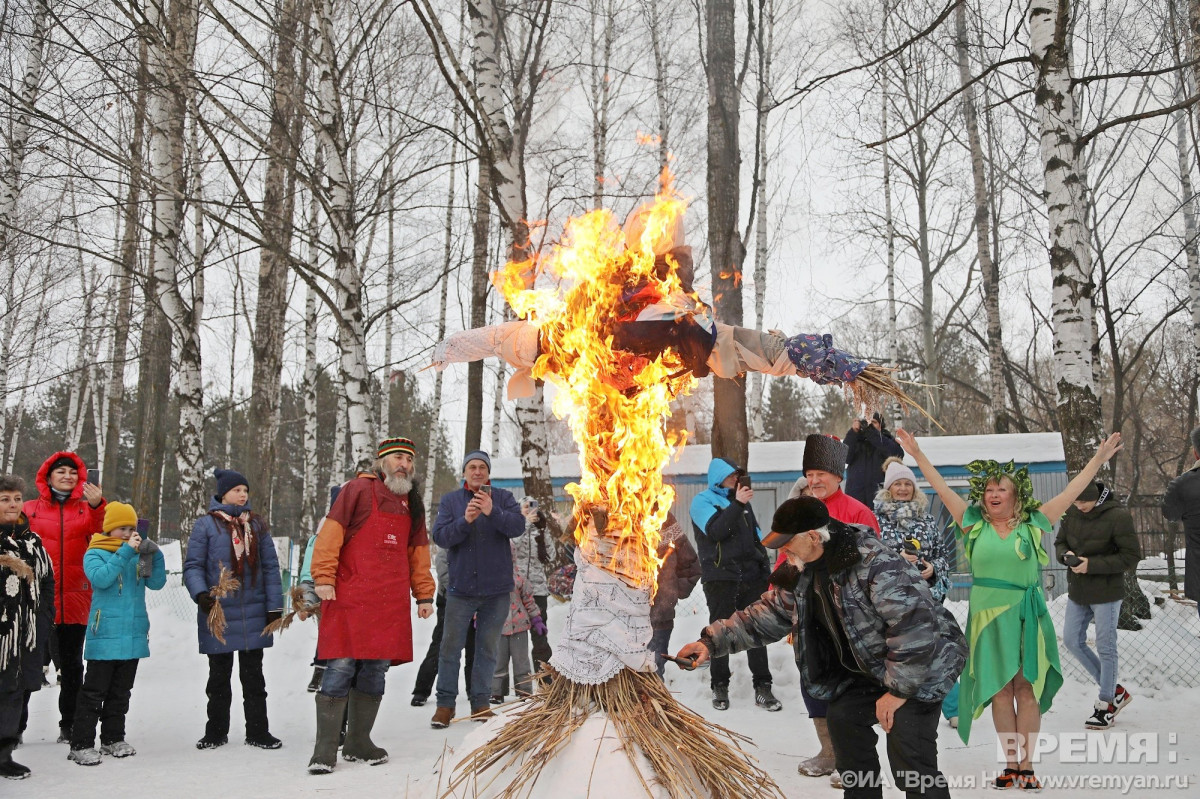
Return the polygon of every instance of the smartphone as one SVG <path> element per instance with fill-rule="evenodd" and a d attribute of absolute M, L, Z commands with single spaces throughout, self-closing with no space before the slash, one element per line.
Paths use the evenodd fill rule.
<path fill-rule="evenodd" d="M 1082 563 L 1082 559 L 1071 553 L 1064 554 L 1063 560 L 1066 565 L 1070 567 L 1074 567 L 1078 566 Z"/>
<path fill-rule="evenodd" d="M 751 488 L 751 476 L 746 472 L 740 472 L 737 477 L 736 484 L 740 489 L 742 487 Z"/>
<path fill-rule="evenodd" d="M 138 535 L 144 538 L 148 535 L 150 527 L 150 519 L 139 518 L 137 522 L 136 528 Z"/>
<path fill-rule="evenodd" d="M 538 501 L 536 499 L 529 497 L 525 498 L 525 503 L 527 507 L 534 510 L 538 509 L 539 505 Z"/>
<path fill-rule="evenodd" d="M 89 472 L 88 478 L 88 482 L 98 486 L 102 484 L 101 481 L 101 473 L 98 469 L 93 471 Z"/>
<path fill-rule="evenodd" d="M 490 484 L 485 484 L 480 487 L 480 491 L 486 494 L 491 495 L 492 491 L 492 488 Z"/>

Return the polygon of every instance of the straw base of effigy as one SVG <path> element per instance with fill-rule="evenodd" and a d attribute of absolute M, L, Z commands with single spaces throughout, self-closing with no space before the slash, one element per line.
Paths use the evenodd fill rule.
<path fill-rule="evenodd" d="M 749 740 L 708 721 L 676 701 L 655 673 L 624 669 L 607 682 L 591 685 L 576 683 L 550 669 L 546 689 L 516 705 L 463 741 L 461 758 L 446 754 L 438 799 L 527 799 L 573 797 L 649 797 L 653 799 L 693 799 L 740 796 L 783 797 L 778 787 L 740 746 Z"/>

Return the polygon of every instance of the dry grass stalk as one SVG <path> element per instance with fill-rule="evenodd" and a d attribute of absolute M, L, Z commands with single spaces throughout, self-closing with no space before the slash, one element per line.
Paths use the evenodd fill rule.
<path fill-rule="evenodd" d="M 17 556 L 7 555 L 0 555 L 0 568 L 5 568 L 13 572 L 18 578 L 23 579 L 29 582 L 33 582 L 34 574 L 33 569 L 24 561 Z"/>
<path fill-rule="evenodd" d="M 870 363 L 854 381 L 843 385 L 855 405 L 872 410 L 883 410 L 891 401 L 915 409 L 939 428 L 944 430 L 943 426 L 924 408 L 907 394 L 893 375 L 894 369 Z"/>
<path fill-rule="evenodd" d="M 320 601 L 314 605 L 308 604 L 305 599 L 305 591 L 301 586 L 297 585 L 292 587 L 289 593 L 291 609 L 279 619 L 266 625 L 261 634 L 265 636 L 280 633 L 291 625 L 298 613 L 305 613 L 306 617 L 313 616 L 319 618 L 321 605 Z"/>
<path fill-rule="evenodd" d="M 580 685 L 547 668 L 552 681 L 544 691 L 529 698 L 528 705 L 491 740 L 464 759 L 441 795 L 447 797 L 469 781 L 474 785 L 484 773 L 494 768 L 499 772 L 519 763 L 515 778 L 497 795 L 503 799 L 516 799 L 533 786 L 545 766 L 550 763 L 592 713 L 603 712 L 616 729 L 626 755 L 635 763 L 638 751 L 648 759 L 655 775 L 652 781 L 673 799 L 700 799 L 741 796 L 784 797 L 777 785 L 739 746 L 749 739 L 711 723 L 676 701 L 655 673 L 623 670 L 603 685 Z M 652 786 L 642 780 L 647 797 L 652 795 Z M 482 787 L 489 787 L 495 776 Z"/>
<path fill-rule="evenodd" d="M 234 577 L 232 573 L 224 563 L 220 563 L 219 575 L 217 584 L 211 587 L 209 593 L 214 600 L 219 600 L 240 589 L 240 581 Z M 227 627 L 227 622 L 224 611 L 219 601 L 215 601 L 207 619 L 207 626 L 210 632 L 220 643 L 225 644 L 224 634 Z"/>

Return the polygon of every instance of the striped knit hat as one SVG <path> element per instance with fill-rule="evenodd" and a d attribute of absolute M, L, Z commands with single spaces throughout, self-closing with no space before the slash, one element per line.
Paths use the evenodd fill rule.
<path fill-rule="evenodd" d="M 380 459 L 392 453 L 407 453 L 415 458 L 417 454 L 414 442 L 407 438 L 399 437 L 384 439 L 379 445 L 377 454 Z"/>

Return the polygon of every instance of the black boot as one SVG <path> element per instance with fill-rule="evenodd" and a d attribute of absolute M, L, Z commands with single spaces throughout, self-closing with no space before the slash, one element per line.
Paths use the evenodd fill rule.
<path fill-rule="evenodd" d="M 731 704 L 729 702 L 728 685 L 715 685 L 712 687 L 713 695 L 712 704 L 715 709 L 720 710 L 727 710 Z"/>
<path fill-rule="evenodd" d="M 15 747 L 16 739 L 7 739 L 0 743 L 0 777 L 16 780 L 28 778 L 31 772 L 29 768 L 12 760 L 12 752 Z"/>
<path fill-rule="evenodd" d="M 322 678 L 326 667 L 321 665 L 314 666 L 313 676 L 307 686 L 307 692 L 314 693 L 319 690 Z"/>
<path fill-rule="evenodd" d="M 332 772 L 336 766 L 339 731 L 346 712 L 347 697 L 331 697 L 317 692 L 315 700 L 317 725 L 316 730 L 316 738 L 313 755 L 308 766 L 309 774 L 323 774 Z"/>
<path fill-rule="evenodd" d="M 347 730 L 342 752 L 343 759 L 350 761 L 364 761 L 372 765 L 384 764 L 388 759 L 387 751 L 373 743 L 370 736 L 380 705 L 382 697 L 367 694 L 351 689 L 347 711 Z"/>

